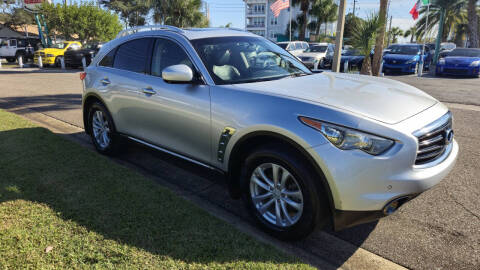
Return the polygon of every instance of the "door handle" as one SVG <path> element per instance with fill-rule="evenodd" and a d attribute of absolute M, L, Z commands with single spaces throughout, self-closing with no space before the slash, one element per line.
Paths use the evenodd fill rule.
<path fill-rule="evenodd" d="M 148 95 L 152 95 L 156 94 L 156 91 L 151 88 L 153 87 L 147 87 L 142 89 L 143 93 L 147 94 Z"/>
<path fill-rule="evenodd" d="M 101 83 L 104 85 L 109 85 L 111 83 L 109 79 L 107 78 L 105 78 L 101 80 Z"/>

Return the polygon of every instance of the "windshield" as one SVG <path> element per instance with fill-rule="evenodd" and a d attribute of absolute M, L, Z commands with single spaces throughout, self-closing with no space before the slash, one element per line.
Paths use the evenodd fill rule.
<path fill-rule="evenodd" d="M 312 46 L 304 52 L 322 52 L 322 53 L 326 51 L 327 50 L 327 46 L 321 46 L 316 45 Z"/>
<path fill-rule="evenodd" d="M 392 48 L 390 50 L 390 54 L 398 54 L 409 55 L 413 55 L 417 54 L 421 52 L 421 46 L 415 45 L 409 45 L 405 46 L 392 46 Z"/>
<path fill-rule="evenodd" d="M 280 44 L 276 44 L 283 49 L 286 49 L 288 45 L 288 43 L 278 43 Z"/>
<path fill-rule="evenodd" d="M 449 52 L 447 56 L 462 57 L 480 57 L 480 49 L 454 49 L 453 51 Z"/>
<path fill-rule="evenodd" d="M 361 52 L 355 49 L 354 49 L 350 48 L 352 49 L 347 49 L 346 51 L 342 53 L 342 55 L 349 56 L 362 56 Z"/>
<path fill-rule="evenodd" d="M 62 43 L 54 44 L 53 43 L 52 48 L 63 49 L 67 47 L 68 45 L 68 43 L 64 42 L 66 43 Z"/>
<path fill-rule="evenodd" d="M 233 84 L 263 81 L 280 79 L 291 76 L 299 76 L 312 74 L 310 70 L 307 68 L 293 56 L 283 50 L 271 42 L 265 39 L 257 37 L 217 37 L 215 38 L 209 38 L 193 40 L 191 42 L 204 63 L 216 84 Z"/>

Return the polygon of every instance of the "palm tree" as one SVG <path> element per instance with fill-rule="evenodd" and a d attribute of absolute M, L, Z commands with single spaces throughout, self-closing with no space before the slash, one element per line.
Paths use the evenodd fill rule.
<path fill-rule="evenodd" d="M 379 15 L 379 20 L 380 26 L 376 37 L 375 48 L 372 65 L 372 72 L 374 76 L 378 76 L 380 72 L 380 67 L 382 59 L 384 43 L 384 40 L 386 28 L 386 19 L 387 15 L 386 15 L 388 3 L 388 0 L 381 0 L 380 2 Z"/>
<path fill-rule="evenodd" d="M 405 31 L 403 36 L 404 38 L 408 38 L 410 35 L 410 43 L 413 43 L 414 39 L 416 35 L 416 28 L 417 27 L 413 26 L 412 27 Z"/>
<path fill-rule="evenodd" d="M 365 56 L 360 73 L 367 75 L 371 75 L 371 61 L 370 56 L 372 47 L 375 43 L 376 36 L 379 28 L 381 27 L 381 24 L 378 13 L 373 13 L 364 21 L 357 25 L 353 34 L 353 46 L 361 52 Z"/>
<path fill-rule="evenodd" d="M 315 27 L 315 33 L 318 37 L 322 23 L 325 25 L 325 37 L 327 34 L 327 29 L 326 24 L 336 20 L 337 16 L 338 5 L 332 0 L 315 0 L 309 14 L 316 18 Z"/>
<path fill-rule="evenodd" d="M 398 38 L 396 37 L 401 36 L 405 35 L 404 34 L 403 32 L 400 28 L 396 27 L 393 27 L 390 31 L 390 36 L 392 36 L 392 43 L 396 43 L 398 42 Z"/>
<path fill-rule="evenodd" d="M 422 7 L 419 12 L 422 16 L 415 25 L 417 30 L 416 34 L 417 38 L 424 39 L 439 23 L 441 15 L 442 8 L 446 10 L 444 27 L 442 34 L 442 41 L 446 41 L 450 33 L 457 29 L 459 24 L 468 24 L 467 9 L 466 9 L 468 0 L 437 0 L 430 6 L 430 10 L 428 18 L 429 25 L 426 29 L 426 13 L 427 9 L 426 7 Z"/>
<path fill-rule="evenodd" d="M 293 0 L 291 5 L 295 6 L 299 5 L 302 12 L 299 16 L 301 21 L 303 22 L 307 22 L 308 20 L 308 12 L 310 8 L 310 6 L 313 1 L 314 0 Z M 305 40 L 305 36 L 308 23 L 303 23 L 300 25 L 299 34 L 299 40 Z"/>
<path fill-rule="evenodd" d="M 468 3 L 468 22 L 467 26 L 468 30 L 469 44 L 470 47 L 477 48 L 480 46 L 479 29 L 479 23 L 477 11 L 477 0 L 469 0 Z"/>

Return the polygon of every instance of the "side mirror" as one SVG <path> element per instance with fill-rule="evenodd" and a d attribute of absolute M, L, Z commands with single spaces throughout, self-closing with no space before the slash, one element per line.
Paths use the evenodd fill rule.
<path fill-rule="evenodd" d="M 178 65 L 173 65 L 165 68 L 162 72 L 162 77 L 165 81 L 169 82 L 173 82 L 184 83 L 191 82 L 193 79 L 193 73 L 192 69 L 188 66 L 184 64 L 180 64 Z"/>

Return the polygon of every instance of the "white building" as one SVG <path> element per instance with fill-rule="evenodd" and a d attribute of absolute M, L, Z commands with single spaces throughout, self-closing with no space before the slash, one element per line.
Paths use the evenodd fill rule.
<path fill-rule="evenodd" d="M 289 37 L 286 36 L 287 31 L 287 27 L 290 21 L 289 9 L 285 9 L 281 11 L 279 16 L 275 18 L 270 8 L 270 6 L 277 0 L 244 0 L 245 4 L 245 20 L 246 30 L 274 41 L 281 41 L 288 40 Z M 291 7 L 292 11 L 291 17 L 293 21 L 301 14 L 300 5 Z M 335 24 L 330 22 L 327 26 L 327 34 L 332 35 L 335 31 Z M 298 37 L 298 31 L 292 32 L 292 37 Z M 310 32 L 307 28 L 306 34 L 306 38 L 310 38 Z M 322 24 L 320 33 L 324 33 L 325 26 Z"/>

